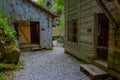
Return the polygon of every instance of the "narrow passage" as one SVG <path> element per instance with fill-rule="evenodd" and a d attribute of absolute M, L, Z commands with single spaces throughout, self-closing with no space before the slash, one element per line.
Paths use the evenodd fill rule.
<path fill-rule="evenodd" d="M 51 50 L 47 50 L 49 51 L 44 50 L 38 51 L 26 52 L 22 53 L 21 57 L 22 58 L 20 59 L 25 61 L 25 68 L 17 72 L 16 73 L 14 77 L 14 80 L 91 80 L 88 77 L 81 72 L 80 72 L 79 68 L 80 70 L 80 63 L 81 65 L 80 61 L 79 61 L 73 57 L 69 55 L 64 53 L 64 49 L 60 47 L 58 47 Z"/>

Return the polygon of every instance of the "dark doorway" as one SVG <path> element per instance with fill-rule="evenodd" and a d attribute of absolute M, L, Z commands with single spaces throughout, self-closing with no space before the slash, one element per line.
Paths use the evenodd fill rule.
<path fill-rule="evenodd" d="M 96 22 L 97 30 L 96 28 L 97 34 L 97 40 L 96 38 L 97 42 L 97 49 L 96 47 L 97 51 L 97 59 L 101 59 L 105 61 L 107 61 L 108 55 L 108 44 L 109 30 L 109 21 L 105 14 L 101 13 L 100 14 L 96 14 Z"/>
<path fill-rule="evenodd" d="M 40 42 L 40 32 L 39 28 L 40 30 L 39 22 L 30 22 L 30 27 L 31 39 L 31 44 L 39 44 Z"/>
<path fill-rule="evenodd" d="M 16 32 L 16 35 L 14 36 L 18 37 L 18 22 L 14 22 L 14 24 L 13 22 L 14 28 Z"/>

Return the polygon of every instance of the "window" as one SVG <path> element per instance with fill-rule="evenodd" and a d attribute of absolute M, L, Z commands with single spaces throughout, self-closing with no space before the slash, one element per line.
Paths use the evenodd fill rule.
<path fill-rule="evenodd" d="M 68 32 L 67 30 L 68 34 L 68 41 L 73 42 L 77 42 L 77 19 L 72 19 L 74 20 L 69 20 L 68 23 Z"/>

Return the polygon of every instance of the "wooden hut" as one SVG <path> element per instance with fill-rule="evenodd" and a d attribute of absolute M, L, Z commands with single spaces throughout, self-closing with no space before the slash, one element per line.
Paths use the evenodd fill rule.
<path fill-rule="evenodd" d="M 92 63 L 97 66 L 101 68 L 119 79 L 120 79 L 120 30 L 120 0 L 65 0 L 65 46 L 65 51 L 89 63 Z"/>
<path fill-rule="evenodd" d="M 17 33 L 17 38 L 21 48 L 25 48 L 26 47 L 30 49 L 32 48 L 33 49 L 38 49 L 43 48 L 48 49 L 52 49 L 52 28 L 54 20 L 54 19 L 56 16 L 56 15 L 47 10 L 31 0 L 2 0 L 2 8 L 4 12 L 8 17 L 9 21 L 9 24 L 14 27 Z"/>

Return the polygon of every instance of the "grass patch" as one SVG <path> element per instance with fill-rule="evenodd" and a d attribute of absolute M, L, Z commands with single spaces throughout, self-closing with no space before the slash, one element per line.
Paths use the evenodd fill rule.
<path fill-rule="evenodd" d="M 24 69 L 24 61 L 21 61 L 17 64 L 19 65 L 9 64 L 0 63 L 0 80 L 12 80 L 14 72 L 17 71 L 22 70 L 20 69 Z"/>

